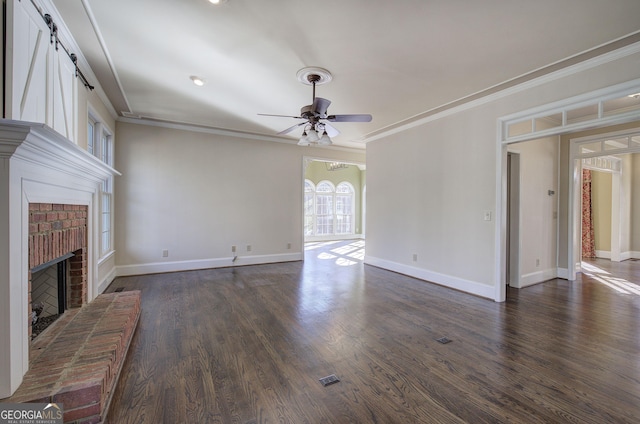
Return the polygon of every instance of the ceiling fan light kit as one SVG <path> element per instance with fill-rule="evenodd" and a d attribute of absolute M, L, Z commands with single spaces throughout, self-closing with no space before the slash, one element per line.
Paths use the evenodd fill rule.
<path fill-rule="evenodd" d="M 332 145 L 331 138 L 340 134 L 340 132 L 327 122 L 371 122 L 372 116 L 368 114 L 334 115 L 328 115 L 327 110 L 332 101 L 315 96 L 316 85 L 321 85 L 329 82 L 333 79 L 330 72 L 324 68 L 312 67 L 307 67 L 297 71 L 297 79 L 304 84 L 313 86 L 312 101 L 310 105 L 303 106 L 300 111 L 300 116 L 277 115 L 267 114 L 258 114 L 264 116 L 286 117 L 306 120 L 290 127 L 278 133 L 278 135 L 283 135 L 288 133 L 299 127 L 304 126 L 302 135 L 297 144 L 301 146 L 318 145 Z"/>

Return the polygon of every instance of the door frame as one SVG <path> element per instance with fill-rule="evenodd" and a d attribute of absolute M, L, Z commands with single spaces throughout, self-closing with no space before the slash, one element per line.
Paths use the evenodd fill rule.
<path fill-rule="evenodd" d="M 498 118 L 497 123 L 496 172 L 496 182 L 495 269 L 494 300 L 503 303 L 506 299 L 506 241 L 507 157 L 509 145 L 519 142 L 533 140 L 551 136 L 559 136 L 577 131 L 601 128 L 640 120 L 640 112 L 636 109 L 605 113 L 605 103 L 617 99 L 621 99 L 640 92 L 640 78 L 587 93 Z M 558 264 L 558 277 L 572 280 L 576 278 L 575 260 L 576 250 L 575 241 L 577 224 L 572 207 L 576 202 L 575 197 L 576 163 L 570 163 L 569 200 L 571 206 L 568 210 L 567 253 L 567 269 L 561 268 L 562 264 Z M 594 107 L 598 110 L 595 116 L 573 121 L 569 119 L 572 113 L 588 107 Z M 541 129 L 536 128 L 536 120 L 552 118 L 559 117 L 560 121 L 558 125 Z M 530 130 L 524 133 L 510 133 L 511 128 L 530 121 Z"/>

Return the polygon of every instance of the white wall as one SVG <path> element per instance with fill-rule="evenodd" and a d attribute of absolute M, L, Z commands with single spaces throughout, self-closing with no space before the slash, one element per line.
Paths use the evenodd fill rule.
<path fill-rule="evenodd" d="M 631 246 L 632 242 L 631 235 L 631 228 L 633 220 L 631 212 L 632 204 L 632 192 L 634 183 L 633 178 L 633 167 L 631 154 L 622 155 L 622 172 L 620 184 L 620 222 L 619 233 L 621 259 L 624 260 L 633 257 Z"/>
<path fill-rule="evenodd" d="M 495 139 L 495 120 L 481 118 L 472 110 L 438 120 L 367 145 L 367 262 L 372 264 L 489 296 L 489 289 L 493 276 L 492 271 L 493 253 L 490 247 L 494 229 L 492 221 L 484 221 L 485 210 L 493 214 L 495 199 L 495 150 L 483 148 L 482 139 L 476 134 L 493 133 Z M 459 119 L 467 124 L 462 126 L 455 122 Z"/>
<path fill-rule="evenodd" d="M 423 124 L 370 142 L 367 146 L 367 253 L 366 262 L 483 296 L 499 300 L 500 269 L 500 243 L 495 226 L 496 220 L 484 221 L 485 212 L 491 212 L 495 218 L 498 188 L 497 159 L 502 153 L 498 150 L 497 133 L 497 120 L 501 117 L 637 78 L 640 67 L 640 54 L 634 53 L 626 56 L 612 57 L 607 61 L 592 61 L 589 68 L 576 69 L 572 75 L 563 70 L 555 79 L 547 77 L 501 94 L 492 99 L 425 119 Z M 414 252 L 418 260 L 412 261 Z"/>
<path fill-rule="evenodd" d="M 115 179 L 115 218 L 116 260 L 119 275 L 226 266 L 233 266 L 231 246 L 237 246 L 237 265 L 302 259 L 303 246 L 302 227 L 303 171 L 303 155 L 358 162 L 365 162 L 364 153 L 320 148 L 303 148 L 293 144 L 235 138 L 209 133 L 123 122 L 117 122 L 115 163 L 123 175 Z M 167 257 L 161 256 L 164 249 L 169 251 Z"/>
<path fill-rule="evenodd" d="M 631 202 L 630 213 L 632 218 L 631 221 L 631 236 L 630 247 L 634 257 L 640 259 L 640 154 L 633 154 L 631 158 L 632 178 L 633 183 L 631 187 L 631 195 L 630 193 Z"/>
<path fill-rule="evenodd" d="M 509 151 L 520 153 L 520 182 L 519 267 L 520 273 L 517 283 L 510 284 L 516 287 L 524 287 L 528 285 L 548 280 L 557 276 L 557 214 L 559 137 L 551 137 L 517 144 L 509 147 Z M 549 190 L 553 191 L 554 195 L 549 195 Z"/>

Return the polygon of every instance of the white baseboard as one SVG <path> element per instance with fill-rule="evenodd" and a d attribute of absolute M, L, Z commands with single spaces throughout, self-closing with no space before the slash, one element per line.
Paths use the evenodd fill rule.
<path fill-rule="evenodd" d="M 104 292 L 111 283 L 117 276 L 117 271 L 115 266 L 103 280 L 98 284 L 98 289 L 96 295 L 104 293 Z"/>
<path fill-rule="evenodd" d="M 627 251 L 625 252 L 621 252 L 620 255 L 620 261 L 622 261 L 630 259 L 640 259 L 640 252 L 636 251 Z M 607 259 L 611 259 L 612 256 L 610 251 L 598 251 L 597 249 L 596 253 L 596 257 L 599 258 Z"/>
<path fill-rule="evenodd" d="M 233 257 L 205 259 L 201 260 L 177 261 L 140 264 L 117 266 L 117 276 L 124 276 L 148 274 L 216 268 L 250 265 L 284 262 L 298 261 L 303 260 L 303 253 L 299 252 L 297 253 L 253 256 L 238 256 L 234 262 Z"/>
<path fill-rule="evenodd" d="M 569 280 L 569 270 L 566 268 L 557 268 L 557 278 L 559 278 Z"/>
<path fill-rule="evenodd" d="M 554 268 L 550 268 L 544 270 L 538 271 L 531 273 L 522 275 L 520 281 L 519 288 L 523 288 L 532 285 L 547 281 L 551 279 L 558 278 L 558 269 Z"/>
<path fill-rule="evenodd" d="M 626 252 L 622 252 L 621 255 L 621 261 L 623 261 L 631 259 L 640 259 L 640 252 L 628 251 Z"/>
<path fill-rule="evenodd" d="M 495 290 L 494 286 L 439 273 L 378 258 L 369 256 L 365 256 L 364 263 L 370 265 L 396 272 L 426 281 L 479 296 L 495 300 Z"/>

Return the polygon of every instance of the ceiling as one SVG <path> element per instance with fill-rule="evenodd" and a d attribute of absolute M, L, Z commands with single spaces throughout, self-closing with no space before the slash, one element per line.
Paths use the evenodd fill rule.
<path fill-rule="evenodd" d="M 124 116 L 178 123 L 187 123 L 225 131 L 272 136 L 299 121 L 291 118 L 267 117 L 258 113 L 299 115 L 301 106 L 311 104 L 312 88 L 297 81 L 296 71 L 312 65 L 330 70 L 334 80 L 318 87 L 316 95 L 333 101 L 328 114 L 372 113 L 371 123 L 334 123 L 342 134 L 333 138 L 334 145 L 364 148 L 368 139 L 389 129 L 403 125 L 463 99 L 487 93 L 640 40 L 640 0 L 412 0 L 394 1 L 372 0 L 325 0 L 319 3 L 303 0 L 229 0 L 218 7 L 204 0 L 52 0 L 117 112 Z M 295 144 L 302 130 L 295 130 L 282 138 Z M 194 85 L 189 77 L 196 75 L 207 82 L 202 88 Z"/>

